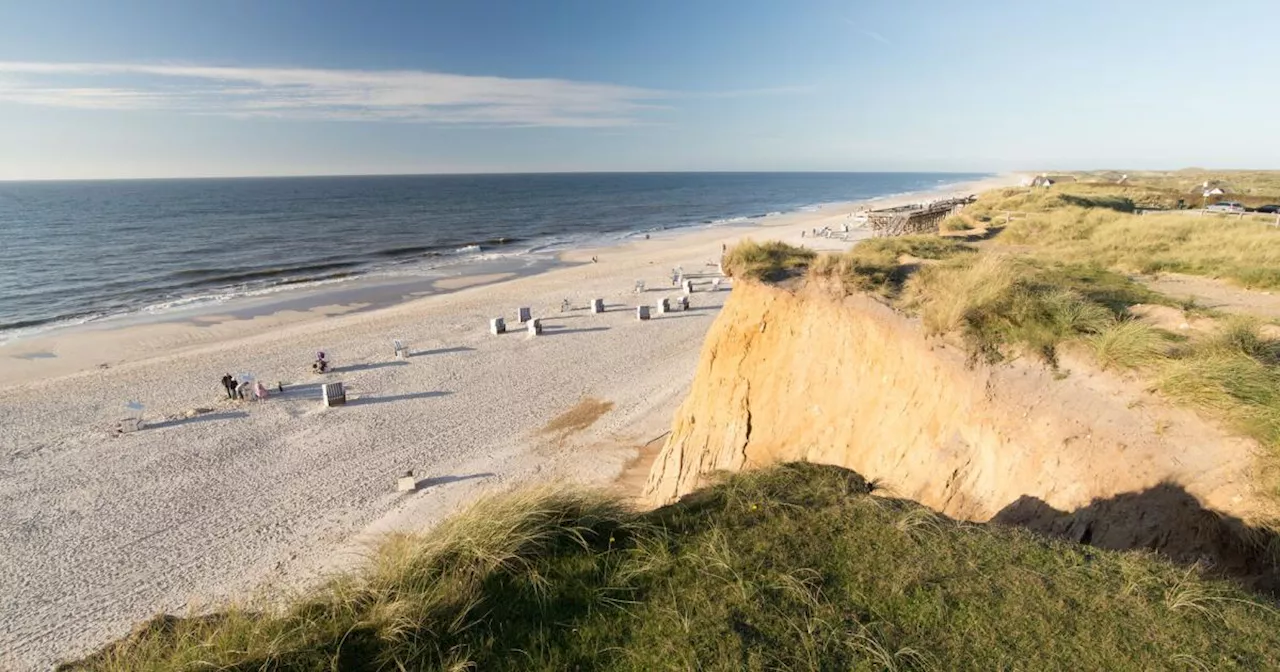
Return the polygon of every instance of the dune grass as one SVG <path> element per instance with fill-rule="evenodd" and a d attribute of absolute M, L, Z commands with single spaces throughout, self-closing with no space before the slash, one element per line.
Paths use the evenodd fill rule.
<path fill-rule="evenodd" d="M 1152 367 L 1157 374 L 1157 386 L 1165 395 L 1228 420 L 1239 432 L 1253 437 L 1276 453 L 1280 451 L 1280 342 L 1265 338 L 1255 320 L 1236 317 L 1212 335 L 1190 341 Z"/>
<path fill-rule="evenodd" d="M 972 360 L 999 361 L 1012 352 L 1033 355 L 1052 365 L 1057 363 L 1057 347 L 1065 341 L 1103 334 L 1126 316 L 1127 306 L 1153 299 L 1151 293 L 1125 278 L 1093 266 L 1049 265 L 1008 255 L 982 254 L 923 268 L 908 281 L 901 302 L 902 308 L 919 313 L 926 331 L 935 335 L 957 333 L 963 340 Z"/>
<path fill-rule="evenodd" d="M 957 523 L 906 501 L 875 497 L 863 478 L 840 468 L 793 464 L 733 476 L 674 505 L 638 515 L 599 495 L 549 490 L 492 498 L 422 537 L 397 537 L 383 547 L 365 573 L 335 581 L 280 612 L 238 611 L 200 618 L 158 619 L 126 639 L 64 669 L 116 671 L 185 670 L 712 670 L 1273 669 L 1280 665 L 1280 611 L 1227 583 L 1140 552 L 1118 553 L 1044 539 L 1019 529 Z"/>
<path fill-rule="evenodd" d="M 874 238 L 861 241 L 842 254 L 824 254 L 813 261 L 809 276 L 838 279 L 850 291 L 872 292 L 892 298 L 901 291 L 903 284 L 916 267 L 919 260 L 937 261 L 974 253 L 975 249 L 960 242 L 931 235 Z"/>
<path fill-rule="evenodd" d="M 743 278 L 772 282 L 780 281 L 793 276 L 807 268 L 817 256 L 815 252 L 806 248 L 792 246 L 778 241 L 767 241 L 761 244 L 749 239 L 743 241 L 727 251 L 722 260 L 723 271 L 730 277 Z"/>
<path fill-rule="evenodd" d="M 1033 248 L 1027 254 L 1060 262 L 1091 263 L 1126 272 L 1147 273 L 1174 272 L 1221 278 L 1249 288 L 1280 288 L 1280 228 L 1271 225 L 1275 217 L 1243 218 L 1193 213 L 1149 213 L 1144 216 L 1130 214 L 1141 187 L 1125 187 L 1132 195 L 1098 194 L 1100 186 L 1075 184 L 1049 190 L 1013 189 L 996 190 L 982 196 L 969 210 L 970 216 L 1002 219 L 1005 212 L 1017 213 L 997 239 L 999 243 Z"/>
<path fill-rule="evenodd" d="M 1186 176 L 1179 174 L 1125 185 L 1077 183 L 1045 190 L 1003 189 L 983 195 L 968 214 L 1017 213 L 996 240 L 992 254 L 1004 249 L 1015 250 L 1022 266 L 1105 267 L 1113 278 L 1123 278 L 1113 271 L 1144 273 L 1175 272 L 1223 278 L 1248 288 L 1280 288 L 1280 230 L 1265 221 L 1181 213 L 1134 215 L 1127 204 L 1168 198 L 1185 196 Z M 1179 345 L 1173 335 L 1125 318 L 1125 304 L 1160 302 L 1175 305 L 1167 298 L 1148 293 L 1145 298 L 1124 289 L 1108 296 L 1094 292 L 1086 297 L 1111 309 L 1116 320 L 1102 327 L 1079 330 L 1102 366 L 1136 370 L 1154 381 L 1164 395 L 1225 421 L 1237 431 L 1258 440 L 1270 452 L 1269 461 L 1280 461 L 1280 344 L 1263 337 L 1256 321 L 1232 319 L 1210 337 L 1194 335 Z M 997 337 L 988 338 L 982 322 L 963 312 L 983 302 L 981 292 L 972 293 L 967 301 L 954 295 L 964 292 L 946 284 L 965 280 L 954 273 L 927 286 L 931 274 L 944 274 L 941 268 L 921 274 L 923 305 L 957 303 L 948 310 L 969 316 L 963 323 L 952 315 L 949 322 L 934 326 L 935 331 L 959 330 L 982 337 L 971 347 L 986 348 L 1022 341 L 1033 348 L 1056 337 L 1071 338 L 1070 329 L 1020 331 L 997 321 Z M 1231 179 L 1255 191 L 1250 198 L 1267 200 L 1280 191 L 1280 173 L 1233 173 Z"/>
<path fill-rule="evenodd" d="M 1096 360 L 1105 369 L 1134 369 L 1153 368 L 1169 355 L 1172 335 L 1160 329 L 1135 319 L 1116 319 L 1087 339 Z"/>
<path fill-rule="evenodd" d="M 1056 368 L 1060 346 L 1079 342 L 1102 368 L 1136 371 L 1170 399 L 1225 422 L 1236 432 L 1257 440 L 1269 454 L 1263 462 L 1280 464 L 1280 342 L 1264 336 L 1256 319 L 1230 318 L 1211 334 L 1175 335 L 1133 318 L 1127 308 L 1140 303 L 1177 304 L 1169 298 L 1154 293 L 1122 275 L 1090 265 L 1049 264 L 1039 259 L 990 252 L 954 258 L 944 263 L 924 267 L 910 277 L 896 305 L 919 315 L 927 334 L 956 334 L 972 362 L 995 363 L 1013 356 L 1033 356 Z M 1263 486 L 1280 498 L 1280 483 L 1269 482 Z"/>

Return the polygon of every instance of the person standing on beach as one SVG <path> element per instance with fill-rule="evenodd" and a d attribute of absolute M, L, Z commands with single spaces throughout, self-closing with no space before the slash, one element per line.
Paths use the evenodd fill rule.
<path fill-rule="evenodd" d="M 235 380 L 231 374 L 225 374 L 221 380 L 222 385 L 229 399 L 234 399 L 236 396 L 236 384 Z"/>

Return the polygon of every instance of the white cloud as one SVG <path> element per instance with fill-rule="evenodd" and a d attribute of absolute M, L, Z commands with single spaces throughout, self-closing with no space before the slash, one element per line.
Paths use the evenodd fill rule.
<path fill-rule="evenodd" d="M 875 31 L 863 28 L 861 23 L 849 18 L 842 18 L 845 23 L 857 29 L 860 34 L 879 43 L 887 45 L 891 45 L 892 41 L 883 35 Z"/>
<path fill-rule="evenodd" d="M 639 122 L 642 113 L 659 107 L 655 102 L 672 96 L 663 92 L 627 86 L 556 79 L 525 79 L 398 70 L 386 71 L 89 63 L 0 62 L 0 101 L 42 106 L 114 110 L 166 110 L 247 118 L 258 117 L 352 120 L 385 120 L 450 124 L 589 127 L 626 125 Z"/>
<path fill-rule="evenodd" d="M 862 33 L 865 36 L 883 44 L 888 45 L 893 44 L 890 40 L 877 32 L 868 30 L 863 30 Z"/>

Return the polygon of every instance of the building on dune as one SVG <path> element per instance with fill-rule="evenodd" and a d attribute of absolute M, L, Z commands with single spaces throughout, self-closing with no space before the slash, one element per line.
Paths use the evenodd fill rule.
<path fill-rule="evenodd" d="M 1053 186 L 1054 184 L 1076 182 L 1076 177 L 1068 175 L 1054 175 L 1042 174 L 1033 179 L 1030 186 L 1047 188 Z"/>

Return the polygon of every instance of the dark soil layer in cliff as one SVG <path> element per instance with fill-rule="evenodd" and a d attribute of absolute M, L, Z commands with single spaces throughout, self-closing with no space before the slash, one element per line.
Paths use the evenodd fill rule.
<path fill-rule="evenodd" d="M 883 670 L 1276 669 L 1280 664 L 1280 613 L 1267 601 L 1149 554 L 1113 552 L 1049 540 L 1017 528 L 956 523 L 908 502 L 874 496 L 863 478 L 840 468 L 796 464 L 736 475 L 660 510 L 635 515 L 605 496 L 550 490 L 490 499 L 425 536 L 391 540 L 364 575 L 337 580 L 273 615 L 238 610 L 197 618 L 156 618 L 129 637 L 70 668 L 104 670 L 691 670 Z"/>

